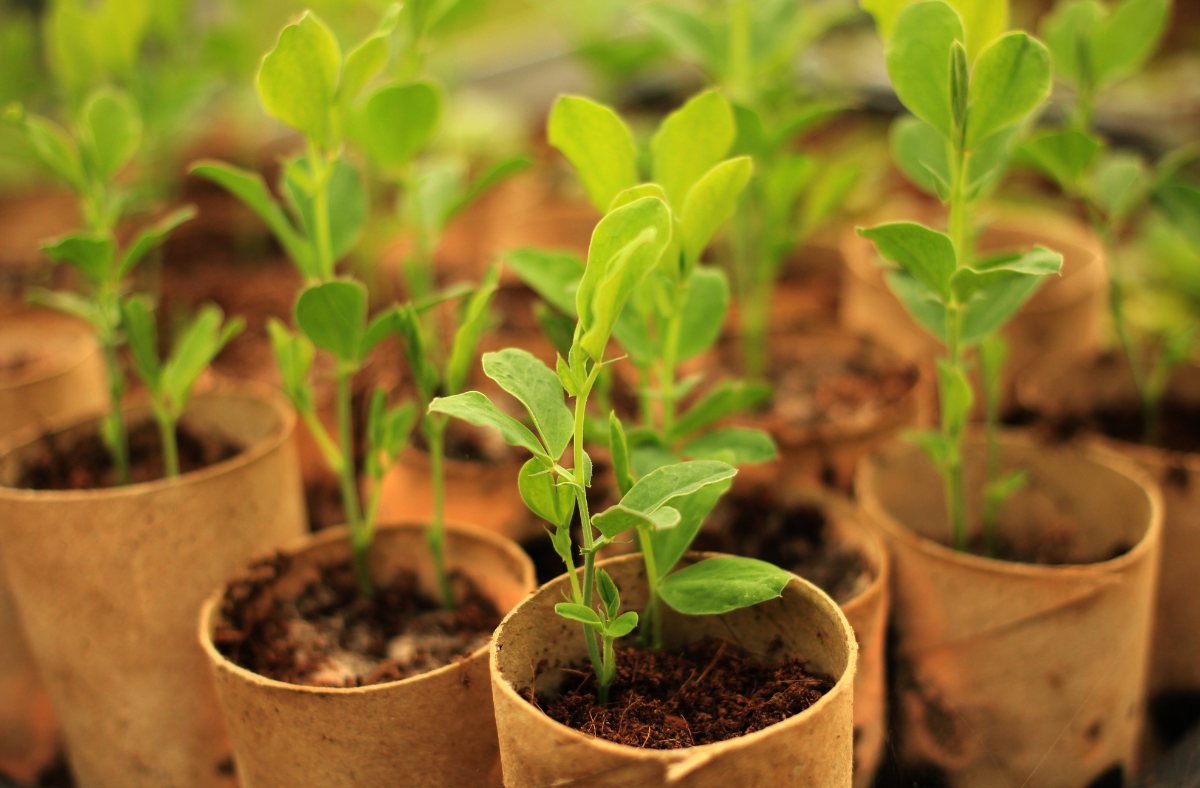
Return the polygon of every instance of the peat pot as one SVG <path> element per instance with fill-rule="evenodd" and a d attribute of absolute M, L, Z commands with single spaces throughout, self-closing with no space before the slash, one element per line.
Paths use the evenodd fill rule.
<path fill-rule="evenodd" d="M 894 744 L 902 766 L 943 771 L 947 785 L 975 788 L 1116 785 L 1137 771 L 1163 508 L 1157 486 L 1123 458 L 1075 448 L 1048 448 L 1018 435 L 1006 435 L 1001 444 L 1003 466 L 1027 470 L 1030 483 L 1003 505 L 998 527 L 1001 538 L 1016 549 L 1055 546 L 1063 563 L 1052 565 L 995 560 L 950 549 L 940 476 L 919 447 L 895 443 L 871 456 L 860 468 L 856 486 L 864 508 L 879 528 L 892 555 L 894 702 Z M 968 511 L 979 512 L 985 451 L 980 441 L 967 448 Z"/>
<path fill-rule="evenodd" d="M 231 734 L 243 788 L 478 788 L 487 784 L 499 757 L 487 670 L 487 646 L 453 665 L 402 680 L 356 688 L 328 688 L 296 685 L 269 679 L 237 666 L 219 653 L 212 642 L 226 591 L 224 587 L 208 598 L 201 615 L 200 639 L 215 677 L 221 706 Z M 485 529 L 447 522 L 445 553 L 448 571 L 464 573 L 503 613 L 511 609 L 536 586 L 532 564 L 514 543 Z M 438 593 L 422 524 L 382 525 L 376 533 L 370 556 L 372 574 L 378 585 L 385 585 L 401 571 L 414 571 L 429 594 Z M 274 585 L 275 599 L 295 598 L 318 574 L 319 567 L 347 562 L 351 552 L 345 528 L 333 528 L 303 539 L 286 551 L 292 562 Z"/>
<path fill-rule="evenodd" d="M 1200 564 L 1200 451 L 1164 449 L 1090 432 L 1084 441 L 1131 457 L 1161 485 L 1164 505 L 1164 523 L 1150 683 L 1150 693 L 1162 713 L 1184 712 L 1181 702 L 1195 708 L 1200 700 L 1200 602 L 1195 573 Z M 1104 356 L 1093 362 L 1066 368 L 1055 378 L 1038 381 L 1020 381 L 1018 394 L 1021 404 L 1057 421 L 1093 425 L 1099 412 L 1140 413 L 1140 402 L 1127 365 L 1114 356 Z M 1200 411 L 1200 367 L 1189 365 L 1176 369 L 1164 400 L 1167 407 L 1186 415 Z M 1200 435 L 1171 435 L 1178 426 L 1169 422 L 1163 426 L 1168 440 L 1196 440 Z"/>
<path fill-rule="evenodd" d="M 96 418 L 37 436 L 25 432 L 0 451 L 0 549 L 21 620 L 62 728 L 70 764 L 79 788 L 173 788 L 235 785 L 228 742 L 202 652 L 194 638 L 194 617 L 212 587 L 239 569 L 252 557 L 305 532 L 301 479 L 291 438 L 296 416 L 278 394 L 264 388 L 241 386 L 194 396 L 180 424 L 195 435 L 219 437 L 243 449 L 237 456 L 179 477 L 115 488 L 58 491 L 15 488 L 24 470 L 44 454 L 47 440 L 61 450 L 98 430 Z M 151 419 L 148 407 L 126 408 L 126 420 L 132 428 Z"/>
<path fill-rule="evenodd" d="M 586 663 L 586 647 L 579 626 L 560 617 L 553 610 L 568 588 L 565 574 L 542 587 L 506 617 L 493 639 L 491 677 L 505 788 L 556 786 L 599 788 L 674 786 L 690 788 L 729 788 L 733 786 L 801 786 L 819 788 L 851 786 L 853 751 L 853 692 L 857 647 L 848 621 L 833 601 L 813 585 L 795 577 L 781 598 L 720 616 L 682 617 L 664 606 L 665 648 L 678 648 L 706 637 L 726 638 L 752 654 L 802 654 L 812 669 L 837 679 L 833 688 L 806 711 L 754 733 L 724 742 L 674 750 L 641 749 L 599 739 L 558 723 L 521 697 L 520 691 L 552 692 L 561 683 L 565 667 Z M 624 609 L 641 610 L 647 602 L 642 556 L 638 553 L 598 562 L 619 586 Z M 693 552 L 683 559 L 685 564 L 704 557 Z"/>

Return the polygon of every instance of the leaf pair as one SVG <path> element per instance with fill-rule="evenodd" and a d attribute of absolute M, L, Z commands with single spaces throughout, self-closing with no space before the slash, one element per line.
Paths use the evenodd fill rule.
<path fill-rule="evenodd" d="M 407 443 L 413 427 L 417 421 L 419 415 L 413 402 L 405 402 L 390 409 L 387 405 L 387 393 L 383 387 L 378 386 L 373 390 L 368 409 L 366 432 L 369 449 L 366 460 L 368 475 L 378 483 L 399 457 Z"/>
<path fill-rule="evenodd" d="M 1154 52 L 1165 30 L 1170 8 L 1170 0 L 1122 0 L 1107 8 L 1096 0 L 1068 0 L 1061 3 L 1042 21 L 1041 34 L 1053 55 L 1055 72 L 1059 79 L 1090 95 L 1139 70 Z"/>
<path fill-rule="evenodd" d="M 606 638 L 615 639 L 629 634 L 637 625 L 639 617 L 633 610 L 620 615 L 620 597 L 618 588 L 607 571 L 601 569 L 597 574 L 597 586 L 602 603 L 599 614 L 594 610 L 584 605 L 572 603 L 560 603 L 555 606 L 556 613 L 562 617 L 582 623 Z"/>

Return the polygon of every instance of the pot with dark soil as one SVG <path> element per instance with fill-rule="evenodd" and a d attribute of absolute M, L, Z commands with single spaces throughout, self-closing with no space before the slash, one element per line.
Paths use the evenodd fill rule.
<path fill-rule="evenodd" d="M 0 547 L 21 620 L 62 727 L 72 770 L 81 785 L 162 786 L 234 786 L 228 740 L 194 629 L 195 613 L 213 586 L 243 566 L 253 556 L 305 533 L 303 500 L 292 436 L 296 416 L 281 398 L 271 392 L 243 385 L 192 397 L 177 429 L 180 476 L 164 479 L 158 428 L 147 407 L 127 408 L 132 484 L 115 487 L 116 471 L 95 419 L 12 440 L 0 453 Z"/>
<path fill-rule="evenodd" d="M 943 479 L 929 458 L 915 445 L 894 444 L 870 457 L 861 467 L 855 483 L 865 511 L 877 525 L 892 556 L 894 711 L 893 735 L 899 761 L 906 767 L 928 767 L 944 773 L 946 784 L 970 787 L 1087 785 L 1111 769 L 1130 776 L 1137 771 L 1162 527 L 1162 502 L 1157 486 L 1124 458 L 1078 447 L 1047 447 L 1019 435 L 1005 435 L 1000 442 L 1002 466 L 1025 469 L 1026 485 L 999 508 L 995 557 L 989 557 L 979 516 L 968 518 L 967 550 L 954 550 L 942 495 Z M 967 512 L 980 513 L 987 461 L 984 442 L 971 440 L 966 446 Z"/>
<path fill-rule="evenodd" d="M 693 542 L 697 550 L 732 553 L 770 562 L 815 584 L 839 605 L 853 629 L 859 649 L 854 685 L 854 785 L 860 788 L 871 785 L 882 757 L 887 730 L 885 641 L 890 599 L 889 558 L 877 533 L 865 524 L 864 515 L 856 505 L 837 495 L 808 487 L 766 498 L 739 496 L 736 491 L 720 502 Z"/>
<path fill-rule="evenodd" d="M 248 788 L 444 786 L 485 786 L 497 763 L 498 753 L 487 666 L 487 650 L 496 625 L 535 585 L 532 563 L 512 542 L 483 529 L 448 521 L 445 533 L 445 561 L 455 599 L 453 607 L 443 605 L 438 574 L 426 548 L 426 525 L 382 525 L 374 537 L 369 562 L 376 593 L 370 601 L 361 596 L 346 528 L 330 529 L 260 562 L 209 598 L 201 618 L 200 638 L 216 676 L 217 689 L 234 744 L 242 784 Z"/>
<path fill-rule="evenodd" d="M 805 581 L 792 579 L 779 598 L 721 615 L 683 616 L 667 608 L 663 619 L 664 649 L 648 651 L 620 641 L 614 649 L 619 665 L 607 704 L 598 706 L 594 676 L 579 632 L 554 611 L 569 583 L 565 575 L 548 584 L 514 610 L 497 631 L 490 661 L 505 785 L 514 788 L 562 783 L 593 786 L 704 786 L 761 785 L 851 786 L 852 705 L 856 647 L 847 619 L 824 593 Z M 597 562 L 620 590 L 622 609 L 641 611 L 649 599 L 643 557 L 635 554 Z M 690 553 L 681 563 L 691 568 L 704 556 Z"/>
<path fill-rule="evenodd" d="M 1148 438 L 1143 408 L 1128 365 L 1121 356 L 1105 355 L 1090 363 L 1064 368 L 1058 377 L 1021 381 L 1019 385 L 1020 404 L 1041 417 L 1052 441 L 1074 438 L 1078 442 L 1100 446 L 1132 458 L 1161 485 L 1164 506 L 1163 547 L 1155 615 L 1155 636 L 1150 675 L 1151 713 L 1161 738 L 1169 739 L 1175 724 L 1171 717 L 1200 721 L 1200 598 L 1195 589 L 1195 569 L 1200 563 L 1200 367 L 1189 365 L 1176 368 L 1156 409 L 1158 441 Z"/>

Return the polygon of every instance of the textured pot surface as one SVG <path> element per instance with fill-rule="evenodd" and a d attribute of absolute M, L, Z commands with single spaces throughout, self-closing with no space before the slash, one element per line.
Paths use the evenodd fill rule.
<path fill-rule="evenodd" d="M 579 626 L 553 613 L 568 583 L 565 575 L 547 584 L 508 615 L 493 639 L 491 674 L 505 785 L 510 788 L 561 786 L 596 788 L 675 786 L 691 788 L 728 788 L 732 786 L 851 786 L 853 753 L 853 687 L 857 649 L 848 621 L 829 597 L 799 577 L 787 585 L 781 598 L 721 616 L 684 617 L 664 607 L 665 647 L 674 649 L 706 637 L 726 638 L 754 654 L 800 654 L 809 661 L 810 668 L 836 678 L 836 685 L 809 709 L 782 722 L 730 741 L 676 750 L 644 750 L 599 739 L 557 723 L 522 698 L 517 691 L 533 687 L 540 693 L 555 691 L 563 678 L 562 668 L 586 662 L 586 648 Z M 624 609 L 641 610 L 647 601 L 642 556 L 630 555 L 601 561 L 620 589 Z M 689 554 L 683 562 L 694 561 L 701 554 Z"/>
<path fill-rule="evenodd" d="M 229 746 L 202 650 L 195 640 L 194 617 L 211 589 L 255 556 L 305 532 L 303 499 L 292 437 L 295 415 L 276 393 L 256 388 L 238 388 L 195 396 L 182 422 L 195 432 L 220 435 L 246 449 L 233 458 L 179 478 L 102 490 L 42 491 L 13 488 L 26 464 L 41 451 L 41 437 L 23 436 L 0 454 L 0 511 L 0 546 L 19 613 L 63 729 L 72 770 L 80 788 L 172 788 L 234 785 Z M 50 434 L 50 439 L 65 444 L 97 429 L 93 420 Z M 149 419 L 146 409 L 128 409 L 127 418 L 132 425 Z"/>
<path fill-rule="evenodd" d="M 233 743 L 244 788 L 473 788 L 485 785 L 499 760 L 485 646 L 456 664 L 404 680 L 351 689 L 300 686 L 265 678 L 231 663 L 214 648 L 212 639 L 225 589 L 209 597 L 201 616 L 200 639 L 212 668 Z M 446 556 L 448 569 L 465 573 L 502 613 L 512 608 L 536 586 L 532 564 L 515 544 L 489 531 L 464 524 L 447 523 Z M 426 590 L 436 594 L 436 583 L 422 525 L 383 525 L 377 532 L 370 557 L 373 577 L 382 586 L 401 571 L 415 571 Z M 278 598 L 295 598 L 317 576 L 318 567 L 343 562 L 351 555 L 345 530 L 338 527 L 306 538 L 287 550 L 293 561 L 275 586 Z"/>
<path fill-rule="evenodd" d="M 875 454 L 861 466 L 856 485 L 864 508 L 879 528 L 892 555 L 896 747 L 903 764 L 939 768 L 954 786 L 1083 786 L 1110 770 L 1134 775 L 1140 736 L 1162 518 L 1159 491 L 1131 462 L 1079 449 L 1042 447 L 1022 436 L 1006 436 L 1001 443 L 1004 466 L 1027 469 L 1031 483 L 1003 506 L 999 533 L 1016 543 L 1036 543 L 1056 531 L 1071 539 L 1070 565 L 1035 565 L 995 560 L 955 551 L 942 543 L 949 538 L 940 477 L 918 446 L 895 444 Z M 978 511 L 983 472 L 983 445 L 969 444 L 967 472 L 969 511 Z"/>

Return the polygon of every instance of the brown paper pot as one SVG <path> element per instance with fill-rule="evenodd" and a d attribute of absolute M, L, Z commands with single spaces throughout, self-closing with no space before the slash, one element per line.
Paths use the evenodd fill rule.
<path fill-rule="evenodd" d="M 485 647 L 457 664 L 404 680 L 352 689 L 306 687 L 268 679 L 237 666 L 219 654 L 211 642 L 224 589 L 209 597 L 201 617 L 200 638 L 216 677 L 221 703 L 231 734 L 244 788 L 478 788 L 486 785 L 498 757 Z M 503 612 L 510 609 L 535 587 L 533 565 L 514 543 L 486 530 L 448 522 L 446 548 L 448 568 L 465 573 Z M 381 526 L 371 552 L 372 572 L 380 585 L 402 570 L 416 571 L 430 593 L 436 588 L 422 525 Z M 280 597 L 296 596 L 315 575 L 318 566 L 345 562 L 351 553 L 345 530 L 339 527 L 305 539 L 289 550 L 293 563 L 277 585 Z"/>
<path fill-rule="evenodd" d="M 1200 564 L 1200 453 L 1167 451 L 1145 445 L 1089 434 L 1085 441 L 1131 457 L 1160 484 L 1164 503 L 1163 545 L 1160 572 L 1150 684 L 1151 696 L 1181 693 L 1200 694 L 1200 596 L 1196 584 L 1196 571 Z M 1065 368 L 1057 378 L 1020 381 L 1018 395 L 1021 404 L 1056 420 L 1082 418 L 1099 410 L 1139 409 L 1138 399 L 1128 367 L 1111 356 L 1092 363 Z M 1167 402 L 1185 406 L 1190 410 L 1200 409 L 1200 366 L 1186 366 L 1177 370 L 1168 389 Z"/>
<path fill-rule="evenodd" d="M 274 392 L 247 387 L 195 396 L 183 420 L 195 432 L 217 433 L 248 448 L 236 457 L 175 479 L 101 490 L 41 491 L 0 487 L 0 546 L 21 619 L 61 723 L 72 769 L 80 788 L 233 786 L 230 751 L 203 654 L 195 640 L 194 617 L 212 587 L 242 567 L 253 556 L 305 532 L 300 476 L 291 439 L 295 416 Z M 0 451 L 0 484 L 13 485 L 44 439 L 25 434 Z M 97 429 L 95 420 L 50 433 L 49 439 L 66 443 Z M 131 425 L 149 419 L 146 408 L 126 409 Z"/>
<path fill-rule="evenodd" d="M 500 626 L 492 643 L 491 674 L 505 788 L 539 788 L 546 786 L 600 788 L 674 786 L 693 788 L 730 788 L 734 786 L 802 786 L 818 788 L 851 786 L 853 751 L 853 687 L 857 648 L 848 621 L 831 599 L 814 586 L 796 577 L 779 599 L 721 616 L 683 617 L 664 607 L 665 647 L 674 649 L 709 636 L 730 639 L 749 652 L 766 654 L 779 645 L 783 652 L 804 655 L 813 669 L 837 678 L 834 688 L 807 711 L 755 733 L 721 743 L 674 750 L 644 750 L 602 740 L 556 723 L 517 694 L 535 684 L 538 692 L 552 691 L 561 679 L 561 668 L 586 661 L 586 647 L 578 626 L 559 617 L 552 607 L 562 600 L 567 582 L 565 575 L 549 583 L 515 609 Z M 596 563 L 608 571 L 620 589 L 624 609 L 641 610 L 646 602 L 642 556 L 630 554 Z M 694 552 L 684 562 L 702 557 Z"/>
<path fill-rule="evenodd" d="M 1013 384 L 1019 374 L 1036 375 L 1056 370 L 1063 362 L 1095 352 L 1106 307 L 1107 279 L 1102 247 L 1092 232 L 1076 220 L 1048 211 L 1019 211 L 1010 208 L 980 234 L 980 253 L 1041 245 L 1064 254 L 1062 276 L 1051 278 L 1023 307 L 1003 330 L 1011 348 L 1005 374 L 1005 397 L 1011 396 Z M 940 344 L 909 317 L 902 304 L 887 287 L 873 242 L 861 237 L 852 228 L 843 236 L 842 250 L 847 266 L 841 309 L 842 324 L 851 330 L 869 335 L 911 359 L 924 360 L 941 353 Z M 938 223 L 938 213 L 912 203 L 896 202 L 881 212 L 879 219 L 860 223 L 867 227 L 886 221 L 909 220 Z"/>
<path fill-rule="evenodd" d="M 998 561 L 957 552 L 941 543 L 949 536 L 938 474 L 919 447 L 894 443 L 862 463 L 856 484 L 864 508 L 881 531 L 892 556 L 895 687 L 893 736 L 901 764 L 944 770 L 949 785 L 977 788 L 1008 786 L 1084 786 L 1111 769 L 1130 777 L 1136 771 L 1161 529 L 1161 499 L 1156 486 L 1122 458 L 1075 449 L 1042 447 L 1022 436 L 1006 436 L 1002 445 L 1005 465 L 1028 469 L 1031 484 L 1007 503 L 1001 515 L 1000 532 L 1018 543 L 1056 528 L 1072 537 L 1074 564 L 1049 566 Z M 982 444 L 968 446 L 968 490 L 979 490 L 982 473 Z M 1104 556 L 1128 549 L 1114 559 L 1082 564 L 1085 556 Z"/>

